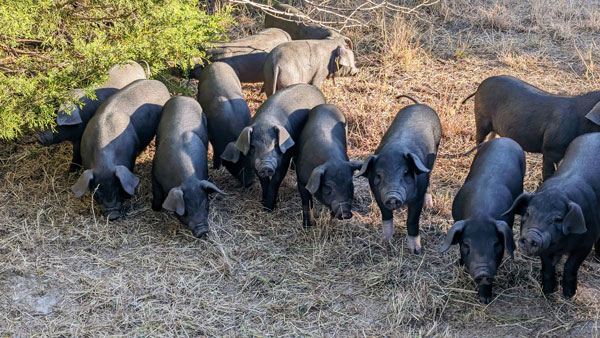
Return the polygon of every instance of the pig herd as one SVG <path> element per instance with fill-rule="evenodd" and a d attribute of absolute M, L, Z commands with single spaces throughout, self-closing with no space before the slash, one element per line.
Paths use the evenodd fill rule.
<path fill-rule="evenodd" d="M 399 111 L 374 153 L 361 162 L 350 161 L 347 154 L 346 117 L 335 105 L 328 104 L 320 89 L 324 79 L 357 74 L 351 40 L 336 32 L 297 20 L 298 11 L 285 5 L 277 5 L 290 17 L 281 19 L 268 15 L 265 23 L 269 28 L 253 36 L 227 43 L 218 43 L 207 51 L 213 63 L 193 69 L 191 75 L 199 80 L 197 98 L 171 97 L 164 83 L 147 79 L 142 67 L 133 61 L 110 68 L 108 82 L 95 90 L 96 100 L 88 99 L 82 90 L 71 91 L 77 103 L 66 103 L 57 110 L 56 129 L 39 132 L 38 139 L 44 146 L 68 140 L 74 144 L 70 171 L 84 170 L 71 189 L 78 198 L 89 191 L 109 220 L 123 217 L 123 202 L 133 194 L 140 180 L 133 173 L 136 158 L 156 136 L 156 149 L 152 165 L 152 210 L 169 210 L 199 238 L 208 233 L 209 194 L 227 194 L 208 180 L 208 144 L 212 144 L 214 168 L 224 166 L 244 188 L 257 178 L 262 188 L 262 207 L 268 211 L 275 210 L 279 188 L 293 161 L 302 205 L 303 226 L 314 226 L 313 197 L 329 208 L 332 217 L 341 220 L 352 218 L 353 178 L 360 176 L 366 177 L 382 217 L 383 238 L 390 241 L 394 235 L 393 212 L 407 206 L 408 249 L 415 254 L 421 254 L 419 222 L 442 133 L 439 117 L 433 109 L 416 101 Z M 477 152 L 465 182 L 456 195 L 452 207 L 453 224 L 442 241 L 440 252 L 447 251 L 454 243 L 459 245 L 460 260 L 476 282 L 480 301 L 488 304 L 492 298 L 492 283 L 505 251 L 512 257 L 516 247 L 513 232 L 515 213 L 521 216 L 519 247 L 527 255 L 540 256 L 542 264 L 542 289 L 547 295 L 556 288 L 555 266 L 567 254 L 562 283 L 563 296 L 569 298 L 576 294 L 578 269 L 595 245 L 596 258 L 600 259 L 600 133 L 600 91 L 571 97 L 551 94 L 510 76 L 496 76 L 484 80 L 474 94 L 475 108 Z M 543 181 L 535 193 L 523 193 L 525 158 L 523 151 L 543 153 Z M 252 118 L 242 92 L 241 82 L 263 82 L 267 99 Z M 490 132 L 503 136 L 484 141 Z"/>

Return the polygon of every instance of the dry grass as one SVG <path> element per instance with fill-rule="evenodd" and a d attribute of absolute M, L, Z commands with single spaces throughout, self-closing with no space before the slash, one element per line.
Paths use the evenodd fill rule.
<path fill-rule="evenodd" d="M 346 222 L 332 221 L 320 207 L 317 227 L 301 228 L 300 200 L 296 191 L 294 172 L 290 172 L 281 189 L 278 209 L 270 215 L 259 210 L 259 186 L 238 190 L 226 172 L 210 170 L 211 180 L 230 194 L 211 200 L 211 233 L 208 240 L 197 240 L 171 215 L 150 210 L 151 190 L 149 176 L 153 151 L 151 147 L 139 157 L 135 171 L 142 179 L 125 219 L 113 223 L 98 215 L 89 195 L 81 200 L 74 199 L 69 188 L 77 176 L 66 174 L 71 148 L 68 144 L 45 148 L 24 141 L 0 146 L 0 336 L 60 335 L 295 336 L 301 335 L 386 336 L 598 336 L 600 313 L 600 265 L 588 259 L 580 270 L 578 295 L 571 301 L 565 301 L 557 294 L 547 299 L 540 294 L 540 262 L 517 254 L 515 261 L 505 261 L 498 273 L 492 303 L 486 306 L 477 301 L 474 284 L 464 269 L 455 265 L 458 255 L 455 248 L 443 256 L 437 253 L 442 237 L 451 224 L 451 200 L 467 174 L 471 157 L 453 157 L 474 145 L 472 103 L 457 105 L 488 75 L 511 74 L 553 92 L 573 94 L 599 89 L 597 27 L 590 24 L 592 2 L 534 0 L 519 2 L 518 8 L 539 8 L 540 3 L 575 11 L 562 14 L 560 22 L 578 34 L 577 40 L 553 37 L 552 28 L 536 28 L 543 22 L 554 22 L 561 11 L 537 12 L 535 22 L 530 11 L 516 13 L 508 0 L 493 2 L 513 12 L 469 0 L 445 1 L 421 13 L 419 18 L 379 14 L 375 24 L 346 32 L 356 42 L 362 71 L 357 78 L 337 78 L 335 87 L 329 80 L 322 89 L 329 102 L 338 105 L 348 116 L 349 151 L 352 158 L 362 159 L 374 150 L 396 112 L 408 102 L 395 100 L 396 94 L 408 94 L 437 109 L 445 130 L 430 189 L 435 207 L 424 212 L 421 220 L 423 256 L 410 255 L 405 247 L 405 213 L 397 213 L 397 234 L 391 244 L 380 239 L 380 215 L 364 179 L 356 179 L 355 218 Z M 539 182 L 541 166 L 539 155 L 529 155 L 525 190 L 534 191 Z M 265 100 L 259 85 L 245 85 L 244 89 L 253 112 Z M 251 32 L 260 27 L 247 11 L 240 20 L 245 26 L 235 28 L 236 35 Z M 508 18 L 513 21 L 491 19 L 484 11 Z M 505 27 L 481 22 L 505 22 Z"/>

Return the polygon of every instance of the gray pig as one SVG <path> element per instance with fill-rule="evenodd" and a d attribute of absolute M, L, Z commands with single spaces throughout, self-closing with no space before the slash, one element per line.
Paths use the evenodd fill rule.
<path fill-rule="evenodd" d="M 384 136 L 374 155 L 370 155 L 365 161 L 358 175 L 368 177 L 371 190 L 381 211 L 383 227 L 383 235 L 386 240 L 391 240 L 394 234 L 393 211 L 399 209 L 404 205 L 408 205 L 407 226 L 409 248 L 412 253 L 421 254 L 421 248 L 419 230 L 419 220 L 423 205 L 426 191 L 428 187 L 430 174 L 436 158 L 442 130 L 439 118 L 434 110 L 424 104 L 414 104 L 401 109 Z"/>
<path fill-rule="evenodd" d="M 293 40 L 324 39 L 333 39 L 343 41 L 349 49 L 353 49 L 352 41 L 347 37 L 340 34 L 332 29 L 313 23 L 308 23 L 304 21 L 308 16 L 299 10 L 292 6 L 280 3 L 273 5 L 274 10 L 284 12 L 284 14 L 271 14 L 265 11 L 265 18 L 264 23 L 265 27 L 277 27 L 287 32 Z"/>
<path fill-rule="evenodd" d="M 289 34 L 282 30 L 277 28 L 270 28 L 261 31 L 256 34 L 240 39 L 228 42 L 223 42 L 213 43 L 214 47 L 210 48 L 206 50 L 207 57 L 213 62 L 218 61 L 224 62 L 230 65 L 234 70 L 240 81 L 245 83 L 264 82 L 262 68 L 268 53 L 278 45 L 291 40 Z M 197 61 L 197 64 L 191 72 L 190 77 L 200 79 L 203 68 Z"/>
<path fill-rule="evenodd" d="M 93 197 L 100 206 L 101 211 L 108 216 L 109 220 L 114 220 L 122 216 L 122 204 L 124 200 L 132 195 L 139 180 L 132 172 L 137 155 L 142 152 L 154 137 L 164 103 L 169 99 L 170 95 L 165 85 L 158 80 L 136 80 L 107 99 L 98 109 L 89 122 L 83 134 L 81 142 L 81 150 L 82 162 L 85 170 L 71 189 L 77 198 L 82 197 L 88 189 L 94 191 Z"/>
<path fill-rule="evenodd" d="M 567 147 L 573 139 L 582 134 L 600 130 L 600 91 L 585 94 L 577 96 L 563 96 L 551 94 L 535 87 L 525 82 L 510 76 L 496 76 L 485 79 L 479 86 L 476 92 L 465 99 L 463 103 L 475 95 L 476 143 L 481 144 L 490 132 L 494 132 L 502 136 L 511 138 L 518 142 L 525 151 L 543 153 L 543 180 L 549 178 L 562 158 Z"/>
<path fill-rule="evenodd" d="M 447 234 L 440 251 L 445 252 L 454 244 L 459 244 L 461 257 L 460 261 L 461 265 L 465 265 L 478 286 L 478 293 L 480 301 L 487 304 L 492 300 L 492 285 L 497 269 L 500 266 L 505 249 L 512 259 L 515 246 L 512 229 L 514 220 L 514 213 L 503 214 L 523 191 L 523 180 L 525 172 L 525 156 L 520 146 L 514 141 L 508 138 L 497 138 L 484 143 L 474 158 L 467 178 L 455 197 L 452 207 L 452 215 L 455 222 Z"/>
<path fill-rule="evenodd" d="M 564 255 L 568 255 L 563 272 L 562 289 L 564 297 L 571 298 L 576 294 L 578 269 L 591 251 L 595 243 L 596 258 L 600 258 L 600 168 L 597 161 L 600 156 L 600 133 L 590 133 L 577 137 L 567 148 L 564 158 L 555 173 L 540 186 L 534 194 L 521 194 L 506 213 L 515 213 L 521 215 L 521 233 L 518 246 L 528 255 L 540 256 L 542 265 L 542 289 L 545 294 L 553 293 L 556 286 L 555 266 Z"/>
<path fill-rule="evenodd" d="M 339 40 L 299 40 L 284 43 L 276 47 L 268 54 L 263 67 L 265 92 L 268 97 L 278 90 L 297 83 L 309 83 L 320 89 L 325 79 L 337 76 L 357 75 L 358 71 L 355 64 L 353 51 L 344 47 Z"/>
<path fill-rule="evenodd" d="M 216 192 L 224 195 L 225 193 L 208 180 L 207 156 L 208 138 L 206 119 L 198 102 L 190 97 L 179 96 L 171 98 L 164 106 L 156 136 L 156 149 L 152 169 L 152 209 L 159 212 L 162 208 L 175 212 L 179 220 L 189 228 L 194 236 L 199 238 L 205 235 L 208 231 L 209 194 Z"/>
<path fill-rule="evenodd" d="M 307 120 L 309 111 L 314 107 L 325 102 L 325 98 L 319 89 L 311 85 L 305 84 L 297 84 L 279 91 L 264 102 L 250 121 L 249 126 L 243 129 L 236 142 L 227 147 L 221 156 L 223 160 L 235 163 L 239 162 L 242 155 L 246 156 L 245 161 L 254 167 L 260 181 L 262 189 L 262 205 L 268 211 L 272 211 L 275 207 L 279 187 L 287 172 L 291 159 L 295 152 L 294 146 Z"/>
<path fill-rule="evenodd" d="M 350 162 L 347 155 L 346 134 L 346 117 L 336 106 L 329 104 L 322 104 L 315 107 L 310 111 L 308 119 L 299 138 L 297 156 L 295 160 L 298 189 L 302 200 L 303 220 L 304 227 L 314 225 L 313 203 L 312 198 L 314 196 L 331 210 L 331 216 L 340 220 L 352 218 L 351 210 L 353 198 L 353 172 L 361 168 L 362 162 Z"/>
<path fill-rule="evenodd" d="M 228 144 L 235 141 L 240 134 L 243 128 L 247 126 L 250 119 L 250 112 L 243 95 L 240 82 L 231 66 L 222 62 L 214 62 L 205 68 L 200 79 L 197 98 L 203 108 L 207 118 L 208 136 L 213 148 L 213 163 L 215 168 L 219 168 L 222 162 L 221 156 Z M 236 163 L 223 161 L 224 166 L 244 187 L 254 182 L 254 170 L 243 157 Z"/>
<path fill-rule="evenodd" d="M 109 77 L 106 83 L 94 90 L 96 98 L 95 101 L 86 96 L 84 90 L 80 89 L 71 90 L 69 94 L 76 101 L 80 101 L 83 106 L 67 102 L 60 107 L 57 112 L 55 133 L 50 128 L 40 132 L 36 137 L 40 144 L 47 146 L 67 141 L 71 142 L 73 146 L 73 155 L 69 171 L 73 172 L 81 167 L 80 142 L 83 133 L 88 122 L 99 106 L 109 97 L 128 84 L 139 79 L 145 79 L 146 75 L 143 68 L 136 62 L 130 61 L 123 64 L 114 66 L 108 71 Z"/>

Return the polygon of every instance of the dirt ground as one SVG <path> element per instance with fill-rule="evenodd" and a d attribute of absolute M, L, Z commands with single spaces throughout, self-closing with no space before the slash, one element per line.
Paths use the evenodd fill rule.
<path fill-rule="evenodd" d="M 138 158 L 135 170 L 141 181 L 127 207 L 127 218 L 109 223 L 88 195 L 76 200 L 69 188 L 79 176 L 67 173 L 72 148 L 67 143 L 46 148 L 32 142 L 30 137 L 0 145 L 0 336 L 64 335 L 271 336 L 600 336 L 600 264 L 589 257 L 580 269 L 577 296 L 565 301 L 558 292 L 545 299 L 541 292 L 539 259 L 525 257 L 517 250 L 514 260 L 505 260 L 496 277 L 493 301 L 487 305 L 478 302 L 474 282 L 462 267 L 457 266 L 458 250 L 454 247 L 446 254 L 437 253 L 444 235 L 451 225 L 451 201 L 468 173 L 472 156 L 456 157 L 474 146 L 473 103 L 459 104 L 486 77 L 503 74 L 516 76 L 552 93 L 576 94 L 600 89 L 600 3 L 593 0 L 552 0 L 498 1 L 446 0 L 407 14 L 377 8 L 357 15 L 365 25 L 341 31 L 353 39 L 361 72 L 357 77 L 327 81 L 323 89 L 328 102 L 336 104 L 348 117 L 349 155 L 360 161 L 373 152 L 393 117 L 408 101 L 394 98 L 405 93 L 434 108 L 440 116 L 444 132 L 430 187 L 435 204 L 421 215 L 423 255 L 410 254 L 406 246 L 405 211 L 395 213 L 396 235 L 390 244 L 381 239 L 380 214 L 364 177 L 355 179 L 354 217 L 348 221 L 330 220 L 328 212 L 317 203 L 317 227 L 301 227 L 301 210 L 294 171 L 290 171 L 281 188 L 278 207 L 272 214 L 261 211 L 259 185 L 240 190 L 226 171 L 210 169 L 210 179 L 229 194 L 211 199 L 210 234 L 207 240 L 197 240 L 169 213 L 150 210 L 152 145 Z M 261 19 L 251 9 L 238 11 L 239 26 L 231 28 L 232 38 L 260 30 Z M 538 154 L 528 154 L 525 191 L 534 191 L 541 179 L 541 160 Z M 244 92 L 253 113 L 265 99 L 258 84 L 244 86 Z M 350 8 L 360 1 L 323 1 L 323 5 Z M 517 237 L 520 222 L 516 220 L 514 229 Z M 400 1 L 409 6 L 415 1 Z"/>

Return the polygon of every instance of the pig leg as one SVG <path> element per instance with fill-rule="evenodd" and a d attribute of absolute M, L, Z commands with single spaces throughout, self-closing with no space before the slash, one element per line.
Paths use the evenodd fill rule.
<path fill-rule="evenodd" d="M 485 141 L 486 136 L 491 132 L 493 131 L 493 128 L 490 120 L 479 116 L 480 115 L 476 110 L 476 143 L 479 144 Z"/>
<path fill-rule="evenodd" d="M 69 172 L 74 172 L 78 170 L 78 169 L 82 167 L 82 159 L 80 149 L 80 141 L 75 141 L 77 142 L 73 142 L 73 155 L 71 163 L 69 168 Z"/>
<path fill-rule="evenodd" d="M 279 188 L 288 170 L 291 160 L 291 156 L 287 156 L 287 158 L 283 158 L 282 165 L 278 167 L 275 171 L 275 173 L 266 187 L 266 191 L 263 185 L 263 206 L 266 211 L 270 212 L 274 210 L 276 203 Z M 262 185 L 262 179 L 261 182 Z"/>
<path fill-rule="evenodd" d="M 267 199 L 269 188 L 270 183 L 271 179 L 267 178 L 259 177 L 259 179 L 261 186 L 262 194 L 262 198 L 261 202 L 264 206 L 265 204 Z"/>
<path fill-rule="evenodd" d="M 393 211 L 386 208 L 383 203 L 379 199 L 375 199 L 380 209 L 382 217 L 383 238 L 388 241 L 392 240 L 394 233 L 393 215 Z"/>
<path fill-rule="evenodd" d="M 563 296 L 568 299 L 572 298 L 575 295 L 577 287 L 577 276 L 578 270 L 581 265 L 591 250 L 591 246 L 588 250 L 580 250 L 570 253 L 568 258 L 564 266 L 563 273 L 563 279 L 562 284 L 563 292 Z"/>
<path fill-rule="evenodd" d="M 310 193 L 306 188 L 299 184 L 298 186 L 300 195 L 302 201 L 303 221 L 303 226 L 307 227 L 312 226 L 315 224 L 313 209 L 313 202 L 312 197 Z"/>
<path fill-rule="evenodd" d="M 163 204 L 165 198 L 164 193 L 160 185 L 153 176 L 152 179 L 152 193 L 153 197 L 152 202 L 152 210 L 157 211 L 161 211 L 162 209 L 162 202 Z"/>
<path fill-rule="evenodd" d="M 551 293 L 555 290 L 556 284 L 555 265 L 554 261 L 554 257 L 550 255 L 544 255 L 540 256 L 542 264 L 542 289 L 544 294 L 547 295 Z"/>
<path fill-rule="evenodd" d="M 545 146 L 542 148 L 543 158 L 542 179 L 544 181 L 553 175 L 555 171 L 555 167 L 560 161 L 564 155 L 566 149 L 560 149 L 552 148 Z"/>
<path fill-rule="evenodd" d="M 416 201 L 408 205 L 407 218 L 407 228 L 408 238 L 407 238 L 410 251 L 414 254 L 421 254 L 421 247 L 419 231 L 419 221 L 423 206 L 424 202 L 424 197 L 423 195 Z"/>

